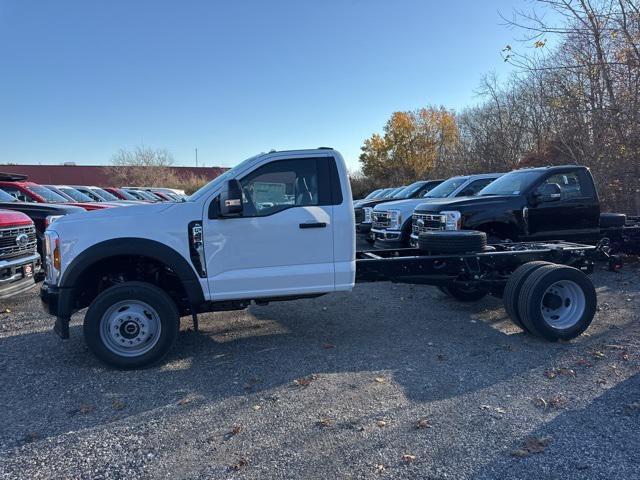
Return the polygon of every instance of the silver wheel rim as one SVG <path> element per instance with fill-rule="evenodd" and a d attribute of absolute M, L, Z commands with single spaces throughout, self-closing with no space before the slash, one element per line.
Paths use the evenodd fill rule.
<path fill-rule="evenodd" d="M 158 342 L 161 331 L 161 325 L 160 318 L 155 309 L 146 303 L 136 300 L 126 300 L 116 303 L 106 310 L 100 321 L 100 336 L 103 343 L 108 350 L 120 356 L 129 357 L 135 357 L 143 355 L 152 349 Z"/>
<path fill-rule="evenodd" d="M 574 326 L 583 316 L 586 306 L 586 297 L 581 287 L 575 282 L 568 280 L 561 280 L 548 287 L 542 298 L 540 308 L 545 322 L 555 329 L 566 329 Z"/>

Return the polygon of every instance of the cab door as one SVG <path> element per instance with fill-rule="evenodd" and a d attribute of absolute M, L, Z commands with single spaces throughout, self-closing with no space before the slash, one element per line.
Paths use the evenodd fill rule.
<path fill-rule="evenodd" d="M 531 206 L 528 210 L 528 217 L 529 233 L 532 238 L 547 239 L 561 239 L 574 240 L 590 238 L 599 234 L 599 201 L 593 187 L 593 182 L 588 178 L 585 170 L 573 170 L 555 173 L 545 179 L 534 191 L 534 195 L 546 184 L 558 185 L 560 192 L 560 197 L 559 201 L 539 203 Z"/>
<path fill-rule="evenodd" d="M 206 263 L 210 292 L 213 300 L 232 300 L 302 295 L 334 291 L 333 203 L 327 164 L 334 159 L 330 157 L 309 158 L 276 159 L 261 165 L 239 180 L 243 191 L 243 213 L 236 218 L 212 218 L 204 221 Z"/>

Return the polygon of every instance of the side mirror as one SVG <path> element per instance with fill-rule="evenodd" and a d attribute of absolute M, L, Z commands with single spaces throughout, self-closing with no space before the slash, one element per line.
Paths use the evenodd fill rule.
<path fill-rule="evenodd" d="M 536 195 L 538 201 L 542 203 L 558 201 L 561 199 L 561 189 L 558 184 L 552 183 L 554 184 L 544 184 L 537 190 Z"/>
<path fill-rule="evenodd" d="M 243 212 L 243 201 L 242 188 L 239 181 L 235 179 L 228 180 L 224 190 L 220 193 L 219 211 L 221 217 L 235 217 L 242 216 Z"/>

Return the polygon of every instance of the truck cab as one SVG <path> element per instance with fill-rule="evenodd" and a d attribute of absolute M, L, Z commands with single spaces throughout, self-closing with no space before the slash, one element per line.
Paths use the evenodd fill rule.
<path fill-rule="evenodd" d="M 558 166 L 521 169 L 506 174 L 483 189 L 474 198 L 445 199 L 416 206 L 412 221 L 412 241 L 416 242 L 420 233 L 431 230 L 445 230 L 472 229 L 486 232 L 492 242 L 508 240 L 542 240 L 546 239 L 584 241 L 597 241 L 600 236 L 599 220 L 600 210 L 598 195 L 592 176 L 588 168 L 575 165 Z"/>
<path fill-rule="evenodd" d="M 55 330 L 65 339 L 69 334 L 68 322 L 72 312 L 88 307 L 85 317 L 85 338 L 92 351 L 105 362 L 124 368 L 136 367 L 158 359 L 165 354 L 177 335 L 180 315 L 196 315 L 200 312 L 246 308 L 252 301 L 263 302 L 313 296 L 352 289 L 355 279 L 355 256 L 354 217 L 351 192 L 344 160 L 336 150 L 323 149 L 273 152 L 251 157 L 212 181 L 183 202 L 167 202 L 100 211 L 78 220 L 69 215 L 57 221 L 45 232 L 47 276 L 41 290 L 41 297 L 47 310 L 56 317 Z"/>

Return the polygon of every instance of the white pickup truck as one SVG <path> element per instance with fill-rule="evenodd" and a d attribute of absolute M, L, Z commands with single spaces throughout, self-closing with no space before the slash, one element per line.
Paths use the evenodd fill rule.
<path fill-rule="evenodd" d="M 68 338 L 71 314 L 88 306 L 84 319 L 84 335 L 89 348 L 105 363 L 122 368 L 140 367 L 161 359 L 170 349 L 178 335 L 180 317 L 191 315 L 197 330 L 197 313 L 245 308 L 251 304 L 310 297 L 352 289 L 356 281 L 388 281 L 435 285 L 459 300 L 478 300 L 487 294 L 504 295 L 506 308 L 515 322 L 524 329 L 550 340 L 575 337 L 587 328 L 595 312 L 595 290 L 583 271 L 591 269 L 590 255 L 601 251 L 592 246 L 555 242 L 487 246 L 484 232 L 428 232 L 420 237 L 419 248 L 356 252 L 353 208 L 349 181 L 343 157 L 333 149 L 270 152 L 250 158 L 218 177 L 183 202 L 134 206 L 124 209 L 106 209 L 87 216 L 66 216 L 53 223 L 45 232 L 46 279 L 40 291 L 45 310 L 57 317 L 54 330 L 63 338 Z"/>

